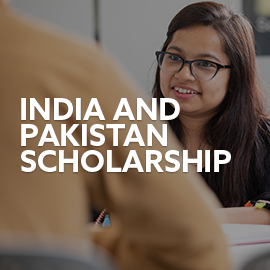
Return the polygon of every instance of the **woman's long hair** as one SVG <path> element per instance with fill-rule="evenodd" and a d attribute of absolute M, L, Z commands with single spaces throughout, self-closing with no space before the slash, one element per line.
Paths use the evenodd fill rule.
<path fill-rule="evenodd" d="M 259 77 L 257 72 L 253 30 L 248 20 L 241 14 L 237 14 L 224 5 L 212 2 L 200 2 L 188 6 L 181 10 L 173 19 L 168 27 L 167 38 L 161 50 L 166 51 L 167 47 L 171 41 L 176 30 L 198 25 L 207 27 L 211 27 L 219 33 L 225 53 L 229 58 L 231 62 L 231 73 L 228 85 L 227 93 L 223 101 L 219 106 L 218 112 L 207 124 L 205 128 L 204 135 L 206 140 L 211 147 L 216 150 L 228 150 L 231 154 L 231 159 L 230 163 L 220 166 L 220 172 L 213 172 L 213 165 L 210 173 L 203 173 L 205 180 L 217 195 L 224 206 L 241 206 L 248 200 L 257 195 L 262 184 L 260 180 L 265 177 L 264 172 L 263 154 L 265 150 L 261 147 L 264 140 L 263 135 L 267 129 L 267 115 L 263 108 L 263 104 L 262 93 L 258 84 Z M 160 86 L 160 68 L 157 67 L 155 82 L 153 89 L 153 96 L 159 99 L 163 97 Z M 179 140 L 181 141 L 183 137 L 183 131 L 179 119 L 173 119 L 170 124 Z M 166 109 L 168 113 L 172 113 L 173 108 L 169 105 Z"/>

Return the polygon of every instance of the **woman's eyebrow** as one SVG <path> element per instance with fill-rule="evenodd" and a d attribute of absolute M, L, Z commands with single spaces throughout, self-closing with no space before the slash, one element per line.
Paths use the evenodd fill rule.
<path fill-rule="evenodd" d="M 196 56 L 200 57 L 205 58 L 203 57 L 210 58 L 211 58 L 219 62 L 221 62 L 215 55 L 208 53 L 202 53 L 204 54 L 199 54 Z"/>
<path fill-rule="evenodd" d="M 178 52 L 183 53 L 183 50 L 176 46 L 171 46 L 166 50 L 173 50 L 171 49 L 178 51 Z"/>
<path fill-rule="evenodd" d="M 218 61 L 216 62 L 221 62 L 214 54 L 208 53 L 202 53 L 197 55 L 196 56 L 196 57 L 201 58 L 213 58 L 211 59 Z M 185 51 L 180 48 L 176 46 L 170 46 L 167 50 L 167 51 L 171 50 L 175 50 L 181 53 L 182 53 Z"/>

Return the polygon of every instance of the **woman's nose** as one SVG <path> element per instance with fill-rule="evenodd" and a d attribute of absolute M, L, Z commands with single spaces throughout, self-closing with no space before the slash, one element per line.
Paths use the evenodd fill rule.
<path fill-rule="evenodd" d="M 187 63 L 185 63 L 182 67 L 174 76 L 180 80 L 191 80 L 193 81 L 197 79 L 193 76 L 193 75 L 191 71 L 191 68 L 189 64 Z"/>

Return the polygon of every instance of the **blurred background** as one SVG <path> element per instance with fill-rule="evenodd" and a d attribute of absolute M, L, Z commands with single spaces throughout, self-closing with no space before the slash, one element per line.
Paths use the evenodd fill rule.
<path fill-rule="evenodd" d="M 187 5 L 199 1 L 181 0 L 68 0 L 13 0 L 9 3 L 14 9 L 40 19 L 48 21 L 76 34 L 92 38 L 98 38 L 101 44 L 115 56 L 135 79 L 144 90 L 146 94 L 150 93 L 153 83 L 156 64 L 154 52 L 160 49 L 165 39 L 168 25 L 171 20 L 178 11 Z M 256 47 L 257 51 L 257 60 L 261 77 L 270 89 L 270 0 L 217 0 L 216 2 L 223 3 L 231 7 L 238 12 L 244 12 L 253 22 L 257 43 Z"/>

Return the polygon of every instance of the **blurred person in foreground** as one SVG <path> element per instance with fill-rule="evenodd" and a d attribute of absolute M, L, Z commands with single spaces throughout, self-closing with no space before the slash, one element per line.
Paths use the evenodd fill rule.
<path fill-rule="evenodd" d="M 43 235 L 64 239 L 72 239 L 78 242 L 88 239 L 87 223 L 90 204 L 102 208 L 109 206 L 110 212 L 116 216 L 121 226 L 118 231 L 113 228 L 107 230 L 106 237 L 99 241 L 98 233 L 94 238 L 96 243 L 100 243 L 116 256 L 122 269 L 207 269 L 224 270 L 229 268 L 227 244 L 213 211 L 219 205 L 215 197 L 195 173 L 159 173 L 154 169 L 149 173 L 139 173 L 137 169 L 130 169 L 125 173 L 106 173 L 106 163 L 98 172 L 90 173 L 79 166 L 78 173 L 73 173 L 73 164 L 65 164 L 64 172 L 46 173 L 38 167 L 31 173 L 21 172 L 21 166 L 30 166 L 21 160 L 21 153 L 27 149 L 35 151 L 35 156 L 30 157 L 38 164 L 39 155 L 46 150 L 56 150 L 56 156 L 50 154 L 43 159 L 48 169 L 58 165 L 58 150 L 64 150 L 66 158 L 73 158 L 73 149 L 79 150 L 79 160 L 84 151 L 96 149 L 106 158 L 106 151 L 112 149 L 114 167 L 123 167 L 129 152 L 135 149 L 141 162 L 145 166 L 145 149 L 154 149 L 165 155 L 166 151 L 179 148 L 178 142 L 169 130 L 167 147 L 162 147 L 159 142 L 153 141 L 153 147 L 141 147 L 136 143 L 123 147 L 130 124 L 136 124 L 145 139 L 147 124 L 154 123 L 148 118 L 144 117 L 142 121 L 129 121 L 128 117 L 120 117 L 118 121 L 111 121 L 121 98 L 127 98 L 132 111 L 136 113 L 136 97 L 133 92 L 139 91 L 130 80 L 120 79 L 126 76 L 120 72 L 115 63 L 110 61 L 108 56 L 93 45 L 76 42 L 42 26 L 38 27 L 8 10 L 1 1 L 0 13 L 1 105 L 2 126 L 1 139 L 0 239 L 8 235 L 25 234 L 37 239 L 42 246 Z M 105 142 L 102 146 L 75 147 L 67 140 L 66 147 L 59 147 L 50 142 L 38 147 L 39 141 L 46 124 L 52 124 L 57 138 L 61 139 L 61 124 L 66 124 L 68 128 L 75 124 L 87 124 L 89 128 L 94 124 L 104 125 L 108 123 L 126 124 L 126 128 L 119 133 L 118 147 L 113 147 L 112 130 L 104 128 Z M 75 99 L 81 98 L 81 110 L 83 116 L 92 97 L 97 98 L 106 120 L 102 121 L 97 117 L 90 117 L 88 121 L 77 121 L 74 115 L 64 121 L 53 121 L 53 98 L 65 98 L 71 101 L 75 111 Z M 37 111 L 34 121 L 30 121 L 28 109 L 26 121 L 21 121 L 21 98 L 29 99 L 34 97 L 40 105 L 44 107 L 45 98 L 50 98 L 51 119 L 46 121 Z M 34 124 L 40 132 L 34 138 L 28 139 L 26 147 L 20 145 L 21 124 Z M 82 146 L 82 131 L 79 127 L 72 134 L 78 143 Z M 98 162 L 94 156 L 88 156 L 87 165 L 94 167 Z M 61 114 L 66 114 L 67 108 L 63 103 L 60 107 Z M 155 121 L 156 128 L 161 130 L 161 121 Z M 159 165 L 164 168 L 166 164 L 163 158 Z"/>

